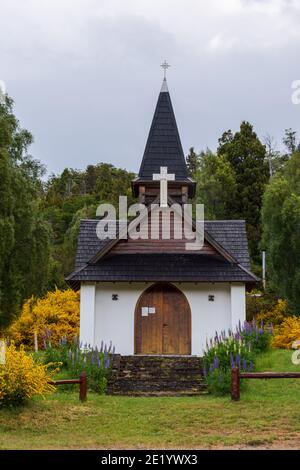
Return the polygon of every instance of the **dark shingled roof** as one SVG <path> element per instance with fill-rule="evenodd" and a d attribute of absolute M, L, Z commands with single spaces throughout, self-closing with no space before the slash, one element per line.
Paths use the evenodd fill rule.
<path fill-rule="evenodd" d="M 71 284 L 75 281 L 132 281 L 136 280 L 147 281 L 156 280 L 214 282 L 230 281 L 253 282 L 257 279 L 249 272 L 250 266 L 245 221 L 205 221 L 205 231 L 233 257 L 238 263 L 233 264 L 219 257 L 209 256 L 198 254 L 144 254 L 107 256 L 101 259 L 95 264 L 89 264 L 90 259 L 110 241 L 104 241 L 97 239 L 96 230 L 97 220 L 81 220 L 75 270 L 67 279 Z"/>
<path fill-rule="evenodd" d="M 154 173 L 160 173 L 160 167 L 164 166 L 168 168 L 168 173 L 175 174 L 175 180 L 180 181 L 188 181 L 188 173 L 180 138 L 172 105 L 170 95 L 165 84 L 160 92 L 146 146 L 138 177 L 138 179 L 145 181 L 152 181 Z"/>
<path fill-rule="evenodd" d="M 238 266 L 211 256 L 186 254 L 154 254 L 132 255 L 124 254 L 101 259 L 97 264 L 88 264 L 70 279 L 73 281 L 161 281 L 220 282 L 229 281 L 252 282 L 256 280 L 253 277 Z"/>

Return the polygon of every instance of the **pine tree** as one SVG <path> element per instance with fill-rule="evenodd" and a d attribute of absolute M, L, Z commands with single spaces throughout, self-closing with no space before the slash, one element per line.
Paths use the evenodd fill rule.
<path fill-rule="evenodd" d="M 246 219 L 250 251 L 253 259 L 259 261 L 259 255 L 261 236 L 261 215 L 262 199 L 265 188 L 269 178 L 269 170 L 266 155 L 266 149 L 255 133 L 251 124 L 245 121 L 241 123 L 240 130 L 233 135 L 231 131 L 225 132 L 219 141 L 218 155 L 224 155 L 231 165 L 235 173 L 237 188 L 237 197 L 233 197 L 230 204 L 231 218 Z"/>
<path fill-rule="evenodd" d="M 296 151 L 297 147 L 297 133 L 291 128 L 287 128 L 289 129 L 285 129 L 285 134 L 283 138 L 283 142 L 287 149 L 288 153 L 289 157 L 290 156 Z"/>
<path fill-rule="evenodd" d="M 231 214 L 230 209 L 232 198 L 237 197 L 236 190 L 236 183 L 235 174 L 230 164 L 224 156 L 219 156 L 208 150 L 205 152 L 201 152 L 200 167 L 198 171 L 193 175 L 197 183 L 196 190 L 196 202 L 204 204 L 205 219 L 226 219 L 231 218 Z"/>
<path fill-rule="evenodd" d="M 285 165 L 282 172 L 278 173 L 271 181 L 266 190 L 264 197 L 262 214 L 263 226 L 263 247 L 267 253 L 267 280 L 271 289 L 273 289 L 281 296 L 288 299 L 290 305 L 293 309 L 294 313 L 299 315 L 300 311 L 300 239 L 299 235 L 300 231 L 300 153 L 296 151 Z"/>
<path fill-rule="evenodd" d="M 187 155 L 186 160 L 188 171 L 190 176 L 193 177 L 199 168 L 200 166 L 200 156 L 194 151 L 194 147 L 191 147 L 189 150 L 189 154 Z"/>
<path fill-rule="evenodd" d="M 49 261 L 49 227 L 41 215 L 40 206 L 40 196 L 41 184 L 39 178 L 42 168 L 37 161 L 33 161 L 27 154 L 28 147 L 32 141 L 32 135 L 27 131 L 20 129 L 19 124 L 12 111 L 12 101 L 7 97 L 5 103 L 0 105 L 0 328 L 7 326 L 17 313 L 23 301 L 33 294 L 40 294 L 44 291 L 47 281 Z"/>

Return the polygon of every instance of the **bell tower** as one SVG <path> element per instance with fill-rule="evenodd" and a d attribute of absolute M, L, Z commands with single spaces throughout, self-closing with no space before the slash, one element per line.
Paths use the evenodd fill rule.
<path fill-rule="evenodd" d="M 147 205 L 152 203 L 156 199 L 162 196 L 161 187 L 167 187 L 167 196 L 177 203 L 184 204 L 188 202 L 188 199 L 194 197 L 195 191 L 196 183 L 193 179 L 189 177 L 175 117 L 169 92 L 166 77 L 166 71 L 169 66 L 165 61 L 162 65 L 164 72 L 164 77 L 149 133 L 138 176 L 132 182 L 133 195 L 139 198 L 139 202 Z M 159 182 L 164 181 L 163 175 L 165 175 L 166 185 L 163 185 Z"/>

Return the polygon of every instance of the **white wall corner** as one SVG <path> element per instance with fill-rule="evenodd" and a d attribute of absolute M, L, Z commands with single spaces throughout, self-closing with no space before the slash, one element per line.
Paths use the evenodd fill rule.
<path fill-rule="evenodd" d="M 246 319 L 246 295 L 245 284 L 231 284 L 231 327 L 234 331 L 240 321 L 242 325 Z"/>
<path fill-rule="evenodd" d="M 80 340 L 84 346 L 86 344 L 93 347 L 95 343 L 95 319 L 96 297 L 96 283 L 82 283 L 80 290 Z"/>

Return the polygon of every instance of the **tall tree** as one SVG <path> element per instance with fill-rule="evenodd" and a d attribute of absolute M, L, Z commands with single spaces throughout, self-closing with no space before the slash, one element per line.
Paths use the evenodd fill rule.
<path fill-rule="evenodd" d="M 283 142 L 288 152 L 288 156 L 291 156 L 296 150 L 298 145 L 300 145 L 297 142 L 297 132 L 292 129 L 293 128 L 287 128 L 289 129 L 285 129 L 285 133 L 283 138 Z"/>
<path fill-rule="evenodd" d="M 186 158 L 186 162 L 189 174 L 192 177 L 194 177 L 195 173 L 196 173 L 200 166 L 200 155 L 199 155 L 195 152 L 194 147 L 192 147 L 189 149 L 189 153 Z"/>
<path fill-rule="evenodd" d="M 100 163 L 96 165 L 90 165 L 83 171 L 66 168 L 58 175 L 51 175 L 44 186 L 44 206 L 43 211 L 52 228 L 51 261 L 48 289 L 52 289 L 55 285 L 61 288 L 65 286 L 64 278 L 73 269 L 80 218 L 96 218 L 96 209 L 99 204 L 105 202 L 113 203 L 117 208 L 120 194 L 128 196 L 128 205 L 133 202 L 131 187 L 131 181 L 135 175 L 123 169 L 116 168 L 112 165 L 107 163 Z"/>
<path fill-rule="evenodd" d="M 233 134 L 230 130 L 224 133 L 219 142 L 218 155 L 226 158 L 231 165 L 235 173 L 237 188 L 237 197 L 233 197 L 230 204 L 231 217 L 235 218 L 246 219 L 250 251 L 253 259 L 258 261 L 259 257 L 259 248 L 261 237 L 261 215 L 262 197 L 267 183 L 269 179 L 269 171 L 268 164 L 266 160 L 266 149 L 257 136 L 249 122 L 241 122 L 240 131 Z"/>
<path fill-rule="evenodd" d="M 196 202 L 204 204 L 205 216 L 206 219 L 226 219 L 231 217 L 231 200 L 237 196 L 236 191 L 236 180 L 234 171 L 225 156 L 218 156 L 207 149 L 206 152 L 201 152 L 200 157 L 200 163 L 199 168 L 193 176 L 197 183 L 196 192 Z"/>
<path fill-rule="evenodd" d="M 32 137 L 29 132 L 21 129 L 17 120 L 13 113 L 13 103 L 11 99 L 7 98 L 0 106 L 0 328 L 7 326 L 19 309 L 23 300 L 34 294 L 40 294 L 44 291 L 47 281 L 49 261 L 49 227 L 41 215 L 40 210 L 40 196 L 41 188 L 40 177 L 43 169 L 40 164 L 28 155 L 28 148 L 32 141 Z"/>
<path fill-rule="evenodd" d="M 287 161 L 282 172 L 278 173 L 271 181 L 266 190 L 264 197 L 262 214 L 263 226 L 263 246 L 266 250 L 267 254 L 267 278 L 271 287 L 281 296 L 287 298 L 294 311 L 295 314 L 300 314 L 300 204 L 300 152 L 295 152 L 289 161 Z"/>
<path fill-rule="evenodd" d="M 274 138 L 268 134 L 264 137 L 264 144 L 266 148 L 266 155 L 269 167 L 269 171 L 270 177 L 271 179 L 275 174 L 276 173 L 281 170 L 283 166 L 286 161 L 286 159 L 285 155 L 282 155 L 280 151 L 277 148 L 276 143 Z"/>

